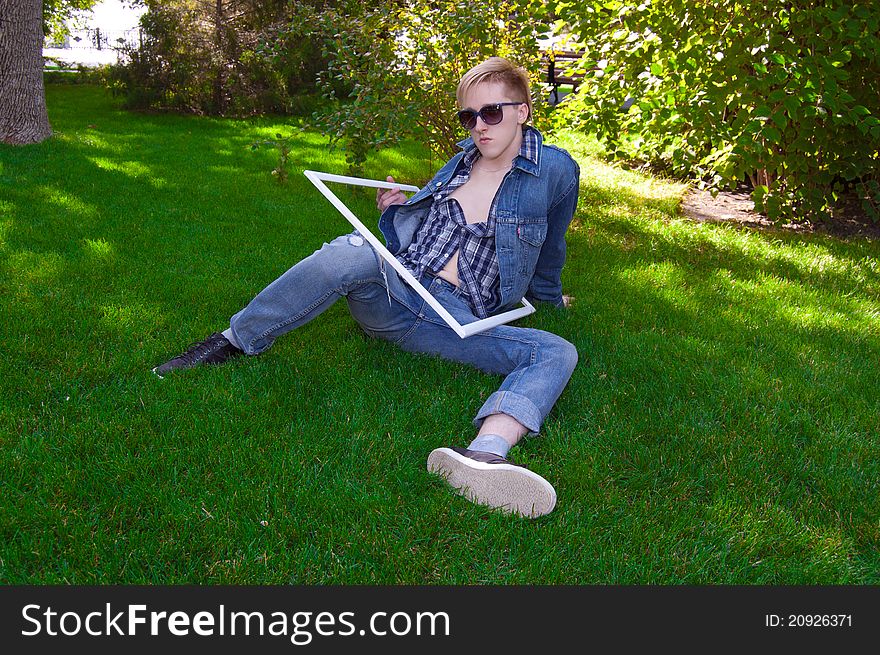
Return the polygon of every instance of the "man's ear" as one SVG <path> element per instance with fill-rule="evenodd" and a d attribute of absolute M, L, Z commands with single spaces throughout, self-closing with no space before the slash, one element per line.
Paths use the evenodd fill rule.
<path fill-rule="evenodd" d="M 529 117 L 529 107 L 527 103 L 519 104 L 518 111 L 518 122 L 521 126 L 526 123 Z"/>

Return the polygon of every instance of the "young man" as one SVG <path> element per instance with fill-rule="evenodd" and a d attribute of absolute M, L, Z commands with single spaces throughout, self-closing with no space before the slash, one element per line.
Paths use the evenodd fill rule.
<path fill-rule="evenodd" d="M 492 58 L 467 71 L 457 89 L 460 122 L 470 133 L 460 152 L 441 168 L 432 181 L 409 199 L 398 189 L 376 192 L 381 228 L 389 249 L 462 325 L 518 305 L 523 297 L 563 306 L 560 276 L 566 253 L 564 236 L 577 204 L 579 168 L 565 151 L 543 144 L 541 135 L 527 124 L 532 112 L 528 75 L 503 58 Z M 473 420 L 479 432 L 467 448 L 438 448 L 428 455 L 427 470 L 444 476 L 455 490 L 474 502 L 534 518 L 551 512 L 556 502 L 556 491 L 546 479 L 506 460 L 509 449 L 528 433 L 536 434 L 568 381 L 577 363 L 577 351 L 568 341 L 545 331 L 505 325 L 462 339 L 378 255 L 356 232 L 336 239 L 289 269 L 230 319 L 230 326 L 153 370 L 160 376 L 173 370 L 223 362 L 238 354 L 256 355 L 268 349 L 279 336 L 311 320 L 344 295 L 353 317 L 368 335 L 397 343 L 404 350 L 433 354 L 505 376 L 500 388 L 487 399 Z"/>

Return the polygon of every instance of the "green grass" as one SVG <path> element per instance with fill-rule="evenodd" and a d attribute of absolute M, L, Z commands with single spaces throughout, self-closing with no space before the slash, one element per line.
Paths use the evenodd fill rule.
<path fill-rule="evenodd" d="M 457 498 L 424 470 L 427 453 L 440 445 L 465 445 L 472 436 L 471 417 L 500 379 L 364 338 L 341 303 L 259 357 L 158 380 L 149 369 L 218 328 L 267 282 L 349 226 L 299 173 L 305 167 L 344 173 L 344 158 L 317 133 L 278 120 L 238 121 L 122 112 L 99 88 L 65 85 L 46 89 L 55 138 L 35 147 L 0 147 L 0 472 L 0 583 L 354 583 L 875 584 L 880 582 L 880 393 L 880 243 L 690 223 L 677 212 L 681 186 L 608 167 L 571 134 L 560 140 L 582 163 L 581 203 L 571 229 L 564 287 L 576 300 L 570 311 L 543 309 L 521 323 L 554 331 L 577 345 L 582 361 L 540 437 L 526 440 L 511 456 L 552 480 L 560 496 L 556 512 L 534 522 L 494 513 Z M 376 156 L 368 174 L 423 182 L 431 166 L 416 144 Z M 251 141 L 297 130 L 288 185 L 277 185 L 269 173 L 276 163 L 271 149 L 249 150 Z M 363 217 L 376 214 L 369 194 L 351 199 Z"/>

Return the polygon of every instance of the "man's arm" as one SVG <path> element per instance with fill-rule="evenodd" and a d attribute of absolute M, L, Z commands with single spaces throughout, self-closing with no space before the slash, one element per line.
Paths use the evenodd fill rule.
<path fill-rule="evenodd" d="M 548 212 L 548 231 L 539 256 L 534 275 L 530 283 L 527 298 L 532 301 L 549 302 L 559 307 L 570 305 L 572 299 L 562 296 L 561 273 L 566 257 L 566 249 L 565 234 L 574 214 L 577 205 L 579 180 L 579 168 L 574 163 L 574 174 L 569 182 L 570 186 Z"/>

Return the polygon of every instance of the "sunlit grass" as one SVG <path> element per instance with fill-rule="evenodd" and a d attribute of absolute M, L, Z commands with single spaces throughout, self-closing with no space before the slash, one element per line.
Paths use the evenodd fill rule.
<path fill-rule="evenodd" d="M 534 522 L 485 511 L 454 496 L 424 470 L 426 454 L 439 445 L 465 445 L 472 435 L 471 416 L 500 380 L 447 362 L 407 354 L 363 337 L 342 302 L 259 357 L 158 380 L 149 369 L 215 330 L 288 266 L 349 227 L 301 174 L 303 168 L 345 173 L 344 155 L 296 119 L 227 120 L 123 112 L 99 89 L 68 85 L 47 90 L 55 137 L 40 146 L 0 149 L 0 346 L 0 581 L 7 583 L 336 583 L 519 584 L 561 583 L 828 584 L 880 582 L 880 448 L 880 246 L 877 242 L 692 223 L 677 211 L 683 186 L 604 164 L 595 143 L 569 133 L 556 137 L 582 164 L 580 203 L 569 236 L 564 288 L 576 300 L 567 312 L 544 307 L 521 323 L 554 331 L 577 345 L 581 363 L 539 438 L 528 438 L 511 456 L 552 480 L 560 497 L 554 514 Z M 423 183 L 436 165 L 420 145 L 409 143 L 371 158 L 367 175 Z M 277 151 L 251 143 L 294 133 L 288 184 L 274 181 Z M 339 191 L 369 226 L 376 222 L 373 194 Z"/>
<path fill-rule="evenodd" d="M 95 256 L 96 259 L 103 260 L 109 259 L 114 253 L 114 248 L 112 244 L 103 239 L 86 239 L 83 241 L 88 252 Z"/>

